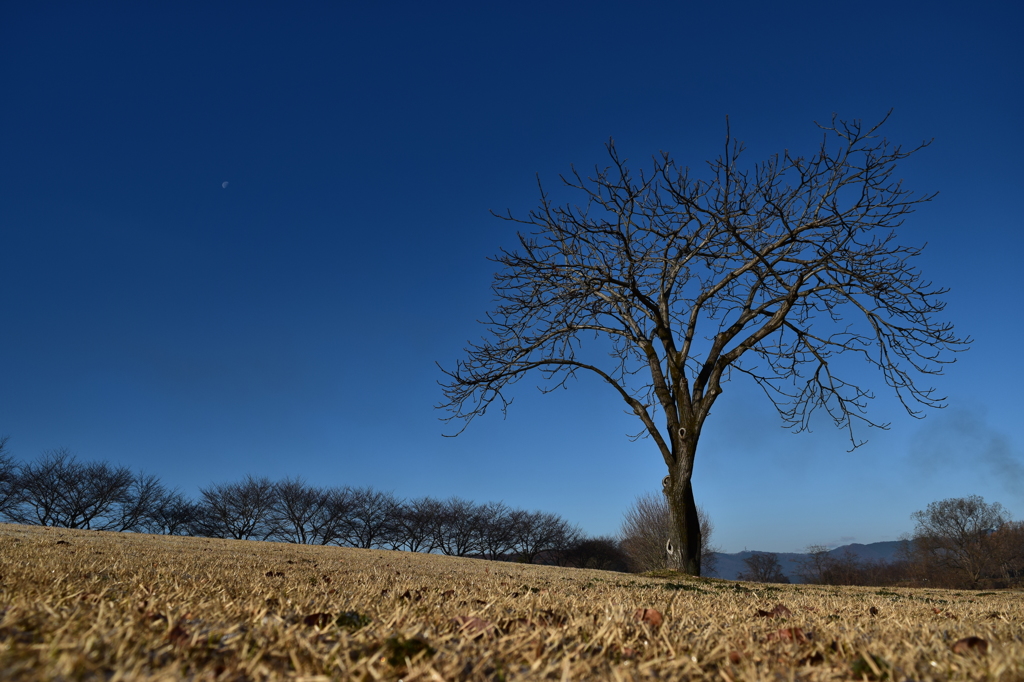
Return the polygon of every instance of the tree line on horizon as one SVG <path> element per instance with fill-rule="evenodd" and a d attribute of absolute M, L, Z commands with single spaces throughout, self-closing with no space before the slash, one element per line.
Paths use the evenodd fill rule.
<path fill-rule="evenodd" d="M 650 493 L 639 496 L 625 513 L 618 537 L 592 537 L 556 514 L 512 508 L 500 502 L 476 503 L 459 497 L 402 499 L 370 487 L 315 487 L 296 477 L 278 481 L 247 475 L 240 481 L 207 485 L 195 500 L 163 485 L 158 477 L 104 462 L 83 462 L 65 449 L 48 450 L 33 462 L 17 463 L 6 448 L 7 437 L 0 437 L 0 519 L 16 523 L 83 529 L 387 549 L 638 573 L 669 568 L 664 539 L 670 537 L 671 513 L 664 495 Z M 810 546 L 796 573 L 808 584 L 987 589 L 1024 586 L 1024 522 L 1014 522 L 999 503 L 988 503 L 978 496 L 941 500 L 912 515 L 917 524 L 893 560 L 863 560 L 848 550 L 840 555 L 823 546 Z M 773 552 L 754 552 L 739 580 L 768 583 L 790 582 Z M 720 549 L 710 544 L 714 526 L 704 509 L 699 507 L 702 563 L 712 573 Z"/>
<path fill-rule="evenodd" d="M 821 545 L 812 545 L 805 550 L 805 558 L 798 561 L 796 573 L 806 584 L 831 585 L 853 585 L 883 587 L 928 587 L 954 589 L 997 589 L 1024 586 L 1024 522 L 1014 522 L 999 502 L 988 503 L 979 495 L 960 498 L 950 498 L 930 503 L 925 510 L 916 511 L 911 517 L 917 522 L 913 533 L 904 538 L 893 560 L 862 559 L 848 548 L 839 553 Z M 737 579 L 765 583 L 789 583 L 776 554 L 768 552 L 755 552 L 744 560 L 746 568 Z"/>
<path fill-rule="evenodd" d="M 296 477 L 278 481 L 250 475 L 239 481 L 201 486 L 196 500 L 163 485 L 158 477 L 106 462 L 83 462 L 65 448 L 47 451 L 34 461 L 17 463 L 6 450 L 6 438 L 0 438 L 0 519 L 16 523 L 82 529 L 268 541 L 440 553 L 444 555 L 626 571 L 629 563 L 614 538 L 588 536 L 577 526 L 553 513 L 512 508 L 498 501 L 480 504 L 456 496 L 442 500 L 426 497 L 405 500 L 370 487 L 313 486 Z"/>

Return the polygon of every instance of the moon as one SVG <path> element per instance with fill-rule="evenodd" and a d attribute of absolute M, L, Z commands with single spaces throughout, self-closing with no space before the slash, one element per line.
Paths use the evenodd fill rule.
<path fill-rule="evenodd" d="M 222 188 L 226 188 L 229 184 L 229 182 L 228 181 L 224 181 L 223 183 L 222 181 Z"/>

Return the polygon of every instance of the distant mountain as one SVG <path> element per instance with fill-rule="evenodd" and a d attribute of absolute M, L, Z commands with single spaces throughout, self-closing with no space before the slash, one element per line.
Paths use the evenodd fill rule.
<path fill-rule="evenodd" d="M 855 543 L 834 548 L 828 553 L 833 556 L 839 556 L 848 550 L 863 561 L 870 560 L 879 560 L 892 561 L 902 541 L 888 541 L 868 544 Z M 754 551 L 746 551 L 737 553 L 715 553 L 718 560 L 715 577 L 731 580 L 736 580 L 738 575 L 747 569 L 743 560 L 758 552 Z M 792 583 L 799 583 L 803 581 L 797 574 L 800 562 L 807 559 L 810 555 L 803 553 L 776 553 L 783 572 L 789 578 Z"/>

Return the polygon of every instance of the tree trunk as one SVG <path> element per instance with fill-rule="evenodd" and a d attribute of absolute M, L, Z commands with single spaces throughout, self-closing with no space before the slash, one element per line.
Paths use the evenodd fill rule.
<path fill-rule="evenodd" d="M 671 513 L 671 536 L 667 539 L 666 550 L 668 557 L 668 567 L 690 575 L 699 576 L 701 571 L 701 532 L 698 515 L 690 479 L 672 481 L 673 476 L 669 475 L 663 483 L 664 490 Z"/>

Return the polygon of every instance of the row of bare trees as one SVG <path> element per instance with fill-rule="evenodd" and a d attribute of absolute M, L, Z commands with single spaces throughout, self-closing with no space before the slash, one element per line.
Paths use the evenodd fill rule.
<path fill-rule="evenodd" d="M 614 539 L 586 537 L 580 529 L 556 514 L 512 508 L 500 502 L 481 504 L 457 497 L 442 500 L 426 497 L 403 501 L 391 493 L 368 488 L 312 486 L 297 477 L 275 482 L 265 477 L 247 476 L 240 481 L 209 485 L 194 500 L 161 484 L 157 477 L 105 462 L 81 462 L 66 449 L 50 450 L 33 462 L 17 464 L 6 450 L 6 437 L 0 440 L 0 519 L 20 523 L 83 529 L 138 532 L 403 550 L 586 567 L 626 570 L 626 563 Z"/>
<path fill-rule="evenodd" d="M 961 498 L 951 498 L 931 503 L 925 510 L 915 512 L 912 517 L 916 522 L 915 531 L 905 540 L 894 561 L 862 560 L 849 550 L 838 555 L 821 546 L 810 546 L 798 572 L 805 582 L 818 584 L 935 587 L 959 589 L 1003 588 L 1024 584 L 1024 522 L 1013 522 L 1000 503 L 986 503 L 982 497 L 975 495 Z"/>

